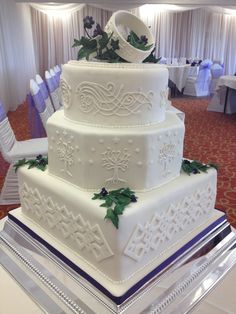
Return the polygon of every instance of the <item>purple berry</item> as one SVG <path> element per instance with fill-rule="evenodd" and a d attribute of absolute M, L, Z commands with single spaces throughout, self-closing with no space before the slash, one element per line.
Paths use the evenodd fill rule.
<path fill-rule="evenodd" d="M 135 195 L 131 195 L 130 198 L 131 202 L 137 202 L 137 197 Z"/>
<path fill-rule="evenodd" d="M 190 162 L 191 161 L 187 160 L 182 161 L 185 163 L 183 164 L 190 164 Z"/>
<path fill-rule="evenodd" d="M 195 167 L 192 171 L 193 174 L 198 174 L 199 172 L 200 171 L 196 168 Z"/>
<path fill-rule="evenodd" d="M 102 196 L 106 196 L 108 193 L 108 191 L 103 187 L 100 193 Z"/>

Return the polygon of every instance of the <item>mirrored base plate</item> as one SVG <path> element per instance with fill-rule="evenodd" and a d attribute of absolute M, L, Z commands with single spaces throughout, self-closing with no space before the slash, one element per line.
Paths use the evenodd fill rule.
<path fill-rule="evenodd" d="M 0 261 L 3 266 L 46 313 L 131 313 L 176 313 L 177 308 L 179 313 L 188 313 L 199 303 L 232 268 L 236 263 L 236 237 L 225 217 L 224 213 L 215 210 L 215 223 L 207 230 L 206 234 L 186 250 L 179 254 L 175 260 L 160 271 L 122 303 L 118 305 L 95 287 L 73 269 L 70 264 L 62 260 L 28 232 L 10 215 L 4 226 L 4 230 L 0 232 Z"/>

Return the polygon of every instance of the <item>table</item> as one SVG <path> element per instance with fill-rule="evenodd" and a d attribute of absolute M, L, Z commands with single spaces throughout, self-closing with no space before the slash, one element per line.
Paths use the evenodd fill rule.
<path fill-rule="evenodd" d="M 46 311 L 28 294 L 24 290 L 0 264 L 0 289 L 1 293 L 0 314 L 14 314 L 20 311 L 25 314 L 29 314 L 33 313 L 38 314 L 46 313 L 51 314 L 61 313 L 63 312 L 54 312 Z M 210 293 L 191 313 L 198 314 L 230 314 L 235 313 L 236 304 L 235 297 L 234 285 L 236 278 L 236 266 L 227 275 L 221 283 L 217 286 L 215 290 Z M 164 292 L 167 284 L 168 287 L 168 279 L 162 284 L 158 285 L 157 291 Z M 1 230 L 6 219 L 0 221 L 0 230 Z M 182 265 L 182 272 L 185 273 L 186 269 L 186 265 Z M 67 310 L 63 313 L 72 313 Z M 99 311 L 95 313 L 103 313 Z M 179 312 L 177 313 L 181 314 L 183 313 Z M 30 285 L 30 280 L 28 285 Z"/>
<path fill-rule="evenodd" d="M 230 114 L 235 113 L 236 113 L 236 76 L 228 75 L 224 75 L 226 76 L 221 76 L 218 80 L 215 92 L 211 100 L 207 109 L 209 111 L 214 111 L 226 113 Z"/>
<path fill-rule="evenodd" d="M 189 74 L 190 68 L 191 67 L 190 64 L 185 64 L 187 65 L 166 65 L 167 68 L 169 72 L 169 80 L 173 83 L 174 83 L 179 92 L 182 92 L 183 88 L 185 87 L 187 78 Z"/>

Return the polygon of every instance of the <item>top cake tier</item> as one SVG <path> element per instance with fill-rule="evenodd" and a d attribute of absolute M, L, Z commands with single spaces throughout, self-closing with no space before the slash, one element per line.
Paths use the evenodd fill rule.
<path fill-rule="evenodd" d="M 120 127 L 149 125 L 158 123 L 165 120 L 165 109 L 168 93 L 168 70 L 155 64 L 112 63 L 77 61 L 71 61 L 64 65 L 62 70 L 61 85 L 62 97 L 65 116 L 71 120 L 86 124 L 90 124 L 98 126 Z"/>

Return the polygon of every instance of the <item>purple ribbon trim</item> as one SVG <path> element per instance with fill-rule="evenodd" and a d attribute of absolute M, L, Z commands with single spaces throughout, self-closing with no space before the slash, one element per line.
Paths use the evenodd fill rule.
<path fill-rule="evenodd" d="M 2 122 L 7 116 L 5 110 L 5 109 L 2 103 L 0 101 L 0 122 Z"/>
<path fill-rule="evenodd" d="M 9 213 L 8 217 L 32 237 L 43 245 L 56 256 L 64 262 L 68 266 L 88 281 L 109 298 L 118 305 L 123 303 L 125 300 L 131 296 L 137 291 L 145 284 L 168 266 L 180 256 L 188 250 L 209 233 L 214 229 L 219 226 L 222 222 L 227 220 L 225 215 L 219 218 L 196 236 L 163 262 L 147 275 L 133 286 L 127 291 L 122 295 L 117 297 L 113 295 L 105 288 L 88 274 L 57 250 L 20 221 Z"/>

